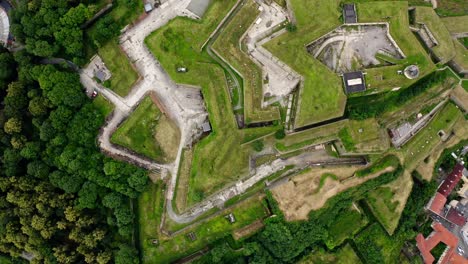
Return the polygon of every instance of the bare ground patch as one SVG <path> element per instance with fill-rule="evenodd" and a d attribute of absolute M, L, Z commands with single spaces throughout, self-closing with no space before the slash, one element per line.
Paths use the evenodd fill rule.
<path fill-rule="evenodd" d="M 324 206 L 328 199 L 345 190 L 363 183 L 364 182 L 379 176 L 384 173 L 393 171 L 396 168 L 388 167 L 376 173 L 361 178 L 353 177 L 354 173 L 361 167 L 355 166 L 345 167 L 321 169 L 317 168 L 291 178 L 289 181 L 275 187 L 272 191 L 274 197 L 278 203 L 279 207 L 283 212 L 287 221 L 303 220 L 307 220 L 310 211 L 319 209 Z M 336 175 L 338 180 L 335 180 L 331 177 L 326 177 L 322 184 L 320 184 L 320 179 L 322 175 L 328 173 Z M 322 185 L 319 191 L 316 190 Z"/>

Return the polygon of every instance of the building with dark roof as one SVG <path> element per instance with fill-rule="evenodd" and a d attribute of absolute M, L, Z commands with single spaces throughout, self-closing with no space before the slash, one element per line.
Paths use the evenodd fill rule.
<path fill-rule="evenodd" d="M 461 227 L 463 227 L 465 224 L 466 220 L 464 216 L 457 210 L 453 207 L 451 207 L 447 213 L 446 217 L 445 218 L 450 222 Z"/>
<path fill-rule="evenodd" d="M 461 164 L 457 163 L 454 168 L 453 170 L 446 178 L 439 187 L 440 188 L 436 191 L 446 197 L 451 193 L 462 177 L 463 175 L 464 166 Z"/>
<path fill-rule="evenodd" d="M 357 23 L 357 15 L 355 7 L 355 4 L 344 4 L 343 9 L 343 16 L 345 24 L 353 23 Z"/>
<path fill-rule="evenodd" d="M 343 75 L 343 79 L 346 92 L 348 94 L 352 93 L 365 91 L 366 89 L 364 77 L 362 71 L 357 71 L 355 72 L 344 73 Z"/>

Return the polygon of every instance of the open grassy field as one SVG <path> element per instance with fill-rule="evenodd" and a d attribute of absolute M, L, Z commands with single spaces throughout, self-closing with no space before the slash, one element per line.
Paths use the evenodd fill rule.
<path fill-rule="evenodd" d="M 357 255 L 349 244 L 345 245 L 334 252 L 328 252 L 321 248 L 320 248 L 308 255 L 298 262 L 300 264 L 358 264 L 362 263 Z"/>
<path fill-rule="evenodd" d="M 455 63 L 456 63 L 465 69 L 468 69 L 468 51 L 463 45 L 463 44 L 458 41 L 454 41 L 455 53 L 456 53 L 454 59 L 453 59 Z"/>
<path fill-rule="evenodd" d="M 258 6 L 253 0 L 247 0 L 236 15 L 224 29 L 215 42 L 212 47 L 215 51 L 231 65 L 243 77 L 244 107 L 245 121 L 247 124 L 251 123 L 262 122 L 280 119 L 279 111 L 275 106 L 268 109 L 261 109 L 263 94 L 262 84 L 263 85 L 261 68 L 250 59 L 247 54 L 242 51 L 239 43 L 242 36 L 260 13 Z"/>
<path fill-rule="evenodd" d="M 146 97 L 138 106 L 126 121 L 122 123 L 120 127 L 115 131 L 111 138 L 113 143 L 123 146 L 143 155 L 162 163 L 168 163 L 173 161 L 177 154 L 178 147 L 180 140 L 180 132 L 177 127 L 170 119 L 160 112 L 157 106 L 153 102 L 150 97 Z"/>
<path fill-rule="evenodd" d="M 401 246 L 399 243 L 395 243 L 391 238 L 385 231 L 378 223 L 374 223 L 362 231 L 354 240 L 357 250 L 359 250 L 360 256 L 363 257 L 363 263 L 398 263 L 394 261 L 398 259 L 400 252 Z"/>
<path fill-rule="evenodd" d="M 440 136 L 438 134 L 441 130 L 448 134 L 450 134 L 455 123 L 460 122 L 464 122 L 464 117 L 458 108 L 451 103 L 449 103 L 441 109 L 425 128 L 416 135 L 407 143 L 401 148 L 400 153 L 403 155 L 404 159 L 405 168 L 409 170 L 413 169 L 430 154 L 433 149 L 441 140 Z"/>
<path fill-rule="evenodd" d="M 151 34 L 145 41 L 151 51 L 175 82 L 199 86 L 202 90 L 212 126 L 212 133 L 194 146 L 192 163 L 189 184 L 184 188 L 188 188 L 187 206 L 192 205 L 217 190 L 248 173 L 249 154 L 253 151 L 249 144 L 241 145 L 247 139 L 251 140 L 256 137 L 276 131 L 279 127 L 263 128 L 255 128 L 239 130 L 235 121 L 233 111 L 230 104 L 225 75 L 223 69 L 209 57 L 207 53 L 201 50 L 203 44 L 212 32 L 236 2 L 235 0 L 219 0 L 212 3 L 201 20 L 193 20 L 179 17 L 171 21 L 165 26 Z M 177 73 L 176 69 L 179 65 L 189 68 L 187 73 Z"/>
<path fill-rule="evenodd" d="M 160 236 L 160 243 L 158 246 L 148 247 L 144 253 L 145 259 L 144 263 L 168 263 L 195 252 L 202 249 L 211 243 L 223 237 L 231 235 L 236 230 L 245 227 L 259 219 L 262 219 L 268 216 L 267 210 L 263 205 L 261 196 L 254 196 L 228 209 L 222 213 L 204 222 L 185 230 L 171 238 Z M 232 213 L 236 219 L 236 222 L 232 224 L 224 217 L 230 213 Z M 193 232 L 197 238 L 195 241 L 191 241 L 186 235 Z M 151 223 L 156 226 L 158 224 L 150 221 L 147 225 Z"/>
<path fill-rule="evenodd" d="M 152 263 L 153 259 L 147 254 L 150 252 L 156 247 L 152 242 L 153 239 L 159 239 L 159 226 L 161 218 L 164 212 L 163 213 L 164 200 L 163 183 L 160 181 L 156 183 L 151 183 L 146 191 L 140 194 L 138 201 L 138 211 L 139 243 L 140 245 L 143 263 Z"/>
<path fill-rule="evenodd" d="M 441 18 L 441 20 L 444 24 L 450 33 L 460 33 L 467 32 L 468 30 L 468 15 L 464 15 L 466 16 L 445 17 Z"/>
<path fill-rule="evenodd" d="M 351 238 L 359 232 L 368 222 L 367 217 L 362 213 L 358 207 L 353 206 L 346 211 L 340 214 L 340 215 L 329 228 L 329 235 L 325 243 L 329 249 L 333 249 L 338 246 L 342 244 L 346 239 Z"/>
<path fill-rule="evenodd" d="M 93 99 L 93 103 L 99 110 L 104 117 L 106 117 L 113 111 L 114 107 L 110 102 L 101 95 L 98 95 L 97 97 Z"/>
<path fill-rule="evenodd" d="M 378 188 L 367 193 L 366 201 L 374 215 L 390 235 L 392 235 L 398 225 L 399 220 L 406 203 L 406 201 L 411 192 L 413 184 L 412 178 L 410 173 L 406 171 L 404 174 L 394 181 Z"/>
<path fill-rule="evenodd" d="M 340 20 L 341 10 L 339 7 L 341 1 L 337 0 L 324 0 L 318 1 L 296 0 L 290 0 L 291 7 L 297 20 L 297 31 L 285 33 L 265 44 L 266 48 L 282 61 L 286 63 L 293 69 L 304 77 L 304 82 L 300 92 L 300 98 L 296 115 L 295 126 L 300 127 L 341 116 L 343 113 L 346 101 L 346 97 L 343 91 L 341 79 L 326 66 L 311 56 L 305 49 L 305 45 L 309 43 L 335 28 L 341 24 Z"/>
<path fill-rule="evenodd" d="M 109 88 L 116 92 L 119 95 L 123 97 L 126 96 L 131 89 L 133 84 L 137 81 L 138 77 L 137 73 L 132 66 L 128 58 L 120 48 L 118 44 L 113 41 L 109 41 L 105 46 L 101 47 L 98 51 L 99 56 L 102 58 L 106 66 L 110 71 L 112 75 Z"/>
<path fill-rule="evenodd" d="M 443 1 L 438 2 L 438 7 L 436 10 L 437 14 L 441 16 L 460 16 L 467 15 L 468 13 L 468 2 L 464 0 L 445 0 Z"/>
<path fill-rule="evenodd" d="M 362 153 L 366 153 L 381 152 L 386 150 L 390 147 L 388 138 L 385 129 L 382 129 L 374 117 L 369 119 L 361 120 L 350 120 L 348 126 L 348 130 L 354 143 L 355 152 Z"/>
<path fill-rule="evenodd" d="M 367 69 L 366 83 L 370 89 L 375 89 L 380 90 L 385 88 L 406 87 L 415 82 L 417 79 L 411 80 L 397 74 L 397 70 L 402 70 L 407 66 L 413 64 L 417 64 L 420 70 L 420 78 L 433 71 L 435 67 L 425 50 L 420 44 L 409 28 L 408 9 L 408 3 L 403 1 L 364 1 L 357 3 L 358 22 L 388 22 L 390 26 L 390 34 L 395 41 L 406 56 L 399 64 L 392 66 L 379 67 L 371 69 Z"/>
<path fill-rule="evenodd" d="M 426 25 L 437 40 L 438 44 L 434 47 L 432 49 L 435 55 L 440 59 L 440 63 L 444 64 L 453 58 L 455 55 L 454 45 L 450 33 L 445 26 L 434 10 L 430 7 L 416 7 L 415 15 L 415 19 L 417 23 L 422 23 Z"/>

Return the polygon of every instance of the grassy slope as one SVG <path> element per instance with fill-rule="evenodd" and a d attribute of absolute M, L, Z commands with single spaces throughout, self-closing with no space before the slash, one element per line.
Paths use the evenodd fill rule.
<path fill-rule="evenodd" d="M 163 152 L 161 145 L 169 143 L 168 141 L 162 142 L 158 142 L 155 138 L 155 134 L 160 124 L 159 123 L 163 118 L 163 116 L 158 108 L 152 101 L 150 97 L 146 97 L 139 105 L 126 121 L 115 131 L 111 138 L 111 141 L 116 144 L 123 146 L 143 155 L 160 162 L 170 162 L 168 153 Z M 177 135 L 177 131 L 174 131 L 167 134 Z M 173 149 L 177 150 L 177 144 L 174 144 Z"/>
<path fill-rule="evenodd" d="M 336 0 L 309 1 L 305 0 L 291 0 L 291 4 L 297 21 L 297 31 L 292 33 L 286 33 L 265 44 L 265 47 L 281 60 L 286 63 L 305 78 L 299 103 L 298 111 L 296 115 L 296 126 L 299 127 L 310 124 L 341 116 L 344 110 L 346 99 L 345 95 L 343 91 L 340 78 L 323 64 L 308 54 L 305 48 L 305 45 L 337 27 L 341 24 L 339 19 L 341 12 L 339 5 L 340 1 Z"/>
<path fill-rule="evenodd" d="M 98 95 L 97 97 L 93 99 L 93 103 L 99 110 L 104 117 L 106 117 L 113 111 L 114 107 L 110 102 L 101 95 Z"/>
<path fill-rule="evenodd" d="M 244 142 L 245 138 L 268 133 L 276 130 L 278 128 L 265 128 L 238 130 L 232 111 L 223 70 L 206 53 L 201 51 L 201 47 L 211 33 L 235 3 L 235 0 L 222 0 L 213 2 L 205 14 L 202 20 L 198 21 L 182 18 L 176 18 L 164 27 L 152 33 L 145 41 L 152 52 L 172 78 L 178 83 L 185 83 L 200 86 L 204 96 L 213 130 L 211 134 L 195 145 L 190 180 L 190 184 L 187 201 L 188 205 L 192 204 L 236 179 L 248 171 L 248 157 L 251 150 L 250 146 L 241 146 L 240 142 Z M 188 73 L 182 74 L 176 72 L 177 65 L 183 65 L 189 69 Z"/>
<path fill-rule="evenodd" d="M 416 165 L 424 159 L 437 144 L 441 140 L 437 133 L 441 130 L 445 130 L 445 133 L 450 133 L 452 126 L 457 122 L 465 122 L 462 114 L 456 106 L 451 103 L 449 103 L 440 110 L 428 125 L 415 136 L 406 144 L 402 148 L 400 151 L 403 154 L 405 162 L 405 167 L 410 170 L 415 168 Z"/>
<path fill-rule="evenodd" d="M 138 78 L 138 74 L 137 73 L 132 66 L 128 58 L 120 48 L 114 41 L 110 41 L 104 46 L 99 49 L 98 54 L 103 60 L 107 67 L 111 71 L 112 75 L 110 82 L 110 88 L 122 97 L 126 96 Z"/>
<path fill-rule="evenodd" d="M 446 0 L 438 2 L 438 7 L 436 10 L 437 14 L 441 16 L 462 16 L 468 14 L 468 2 L 465 0 Z"/>
<path fill-rule="evenodd" d="M 347 141 L 339 132 L 345 129 L 349 132 L 349 141 L 354 147 L 346 150 L 349 152 L 362 153 L 380 152 L 388 149 L 389 145 L 387 141 L 385 132 L 380 127 L 375 119 L 357 120 L 352 120 L 344 119 L 336 122 L 288 135 L 283 139 L 278 141 L 275 146 L 279 151 L 286 152 L 296 150 L 310 145 L 328 142 L 339 139 Z M 359 128 L 364 131 L 359 132 Z"/>
<path fill-rule="evenodd" d="M 145 263 L 168 263 L 200 250 L 216 240 L 226 236 L 231 235 L 233 231 L 246 226 L 259 219 L 263 219 L 268 215 L 259 197 L 256 196 L 243 201 L 219 215 L 201 224 L 188 229 L 172 238 L 161 237 L 159 246 L 148 249 L 145 253 Z M 232 212 L 236 219 L 236 222 L 232 224 L 224 217 Z M 192 231 L 198 238 L 194 241 L 190 241 L 186 235 Z"/>
<path fill-rule="evenodd" d="M 367 193 L 366 201 L 374 215 L 390 235 L 394 232 L 398 225 L 400 217 L 406 203 L 401 203 L 402 201 L 406 202 L 406 200 L 410 194 L 412 189 L 413 183 L 410 173 L 406 173 L 394 181 L 369 192 Z"/>
<path fill-rule="evenodd" d="M 277 120 L 280 118 L 278 108 L 261 109 L 263 95 L 262 84 L 262 70 L 240 49 L 239 40 L 259 14 L 258 6 L 253 0 L 248 0 L 243 6 L 226 28 L 222 32 L 213 45 L 213 49 L 240 73 L 243 78 L 244 88 L 244 111 L 246 123 L 264 122 L 266 121 Z"/>
<path fill-rule="evenodd" d="M 449 32 L 454 33 L 460 33 L 467 32 L 468 30 L 468 15 L 464 15 L 466 16 L 448 17 L 441 18 L 441 20 L 445 25 Z"/>
<path fill-rule="evenodd" d="M 434 36 L 438 42 L 438 45 L 432 48 L 433 51 L 436 56 L 441 59 L 441 65 L 447 62 L 455 56 L 454 45 L 450 34 L 444 24 L 431 7 L 416 7 L 416 14 L 415 18 L 417 23 L 423 23 L 427 26 Z"/>
<path fill-rule="evenodd" d="M 332 249 L 339 245 L 343 243 L 346 239 L 351 238 L 363 228 L 368 222 L 366 216 L 357 211 L 355 208 L 351 208 L 344 213 L 330 226 L 329 231 L 329 236 L 326 242 L 328 248 Z"/>
<path fill-rule="evenodd" d="M 385 67 L 380 67 L 371 69 L 367 69 L 366 84 L 373 88 L 381 88 L 407 87 L 418 79 L 410 80 L 401 75 L 397 75 L 397 70 L 402 70 L 407 66 L 413 64 L 417 64 L 420 69 L 420 78 L 433 71 L 435 67 L 431 60 L 409 28 L 408 11 L 408 6 L 407 2 L 399 1 L 371 2 L 357 3 L 358 16 L 359 22 L 389 22 L 390 26 L 390 33 L 392 37 L 406 56 L 406 58 L 397 65 Z"/>
<path fill-rule="evenodd" d="M 395 243 L 387 233 L 383 229 L 378 223 L 374 223 L 361 232 L 359 234 L 355 239 L 356 248 L 361 252 L 360 256 L 363 256 L 365 263 L 375 263 L 368 258 L 370 252 L 372 252 L 371 250 L 382 257 L 384 261 L 383 263 L 392 263 L 396 258 L 397 260 L 400 253 L 401 246 L 400 243 Z"/>
<path fill-rule="evenodd" d="M 154 260 L 150 253 L 157 247 L 151 243 L 153 239 L 158 239 L 159 235 L 159 226 L 161 218 L 163 214 L 164 198 L 164 194 L 162 185 L 162 181 L 155 184 L 151 184 L 145 192 L 141 193 L 138 199 L 138 211 L 139 235 L 140 245 L 143 263 L 152 263 Z"/>
<path fill-rule="evenodd" d="M 465 69 L 468 69 L 468 50 L 458 41 L 454 41 L 454 45 L 456 54 L 454 60 L 457 64 L 461 66 Z"/>
<path fill-rule="evenodd" d="M 328 252 L 321 249 L 312 253 L 304 258 L 297 263 L 302 264 L 357 264 L 362 263 L 357 255 L 349 244 L 342 247 L 335 252 Z"/>

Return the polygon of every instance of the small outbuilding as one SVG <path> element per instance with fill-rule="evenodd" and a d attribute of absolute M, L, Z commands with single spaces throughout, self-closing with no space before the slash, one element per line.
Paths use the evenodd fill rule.
<path fill-rule="evenodd" d="M 366 89 L 364 77 L 362 71 L 357 71 L 355 72 L 344 73 L 343 75 L 343 79 L 346 92 L 348 94 L 352 93 L 365 91 Z"/>
<path fill-rule="evenodd" d="M 148 13 L 152 11 L 153 9 L 152 5 L 150 3 L 146 3 L 144 6 L 145 12 Z"/>
<path fill-rule="evenodd" d="M 209 121 L 207 121 L 202 124 L 203 133 L 207 133 L 211 132 L 212 129 L 210 124 Z"/>
<path fill-rule="evenodd" d="M 233 214 L 231 213 L 225 216 L 225 218 L 232 224 L 236 222 L 236 220 Z"/>
<path fill-rule="evenodd" d="M 343 13 L 344 23 L 347 24 L 353 23 L 357 23 L 357 15 L 355 5 L 355 4 L 350 3 L 352 4 L 344 4 L 343 9 Z"/>

